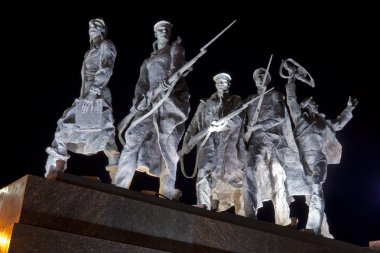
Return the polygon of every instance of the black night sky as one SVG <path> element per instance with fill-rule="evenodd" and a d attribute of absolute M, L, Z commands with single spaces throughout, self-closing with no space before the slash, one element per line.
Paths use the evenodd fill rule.
<path fill-rule="evenodd" d="M 345 107 L 350 95 L 358 99 L 358 107 L 353 111 L 354 117 L 337 136 L 343 147 L 341 164 L 329 166 L 327 180 L 324 186 L 326 209 L 331 231 L 336 239 L 367 247 L 369 240 L 380 240 L 380 177 L 379 96 L 379 27 L 380 21 L 372 6 L 349 6 L 333 9 L 329 6 L 294 7 L 290 4 L 284 7 L 262 6 L 252 3 L 255 7 L 239 8 L 228 6 L 207 9 L 194 3 L 187 7 L 176 4 L 148 3 L 143 7 L 125 7 L 109 4 L 96 6 L 93 2 L 90 8 L 59 6 L 32 6 L 36 11 L 31 11 L 27 5 L 10 10 L 13 14 L 5 23 L 2 52 L 5 57 L 3 74 L 3 119 L 4 133 L 2 168 L 0 172 L 0 186 L 4 186 L 27 174 L 43 176 L 46 154 L 45 149 L 52 142 L 57 120 L 79 95 L 81 83 L 80 70 L 84 55 L 89 48 L 88 35 L 88 20 L 97 17 L 103 17 L 109 27 L 108 38 L 114 42 L 118 52 L 113 75 L 109 83 L 113 99 L 113 106 L 116 125 L 129 112 L 141 63 L 152 52 L 153 26 L 157 21 L 164 19 L 174 23 L 173 36 L 181 36 L 186 52 L 186 60 L 193 58 L 205 44 L 236 18 L 236 23 L 224 34 L 210 46 L 208 52 L 195 64 L 194 70 L 186 77 L 191 95 L 191 116 L 195 111 L 200 98 L 210 97 L 215 90 L 212 78 L 216 73 L 227 72 L 232 76 L 231 93 L 245 98 L 256 91 L 252 77 L 254 69 L 266 66 L 272 53 L 273 59 L 270 71 L 274 87 L 284 93 L 286 80 L 279 77 L 278 70 L 282 59 L 293 58 L 307 69 L 317 83 L 315 88 L 300 84 L 298 92 L 299 100 L 312 95 L 328 118 L 335 118 Z M 107 162 L 104 154 L 88 157 L 73 154 L 69 161 L 67 174 L 100 176 L 106 183 L 110 181 L 104 169 Z M 187 180 L 177 171 L 177 186 L 184 192 L 180 202 L 195 204 L 194 180 Z M 190 172 L 192 165 L 187 165 Z"/>

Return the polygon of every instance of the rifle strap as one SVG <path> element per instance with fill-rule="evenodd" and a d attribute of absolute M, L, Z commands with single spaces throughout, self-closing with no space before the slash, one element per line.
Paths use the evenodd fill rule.
<path fill-rule="evenodd" d="M 199 168 L 198 167 L 199 161 L 199 157 L 201 152 L 203 148 L 203 147 L 212 133 L 212 131 L 208 131 L 208 132 L 201 144 L 197 150 L 196 160 L 192 175 L 190 176 L 186 173 L 184 169 L 183 156 L 179 156 L 181 171 L 185 178 L 191 179 L 195 177 L 197 174 Z"/>

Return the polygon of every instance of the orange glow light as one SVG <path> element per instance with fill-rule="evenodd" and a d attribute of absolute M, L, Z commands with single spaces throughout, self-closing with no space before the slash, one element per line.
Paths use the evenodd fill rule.
<path fill-rule="evenodd" d="M 13 223 L 12 225 L 2 228 L 0 228 L 0 253 L 7 253 L 8 251 L 11 238 L 11 236 L 13 228 Z"/>

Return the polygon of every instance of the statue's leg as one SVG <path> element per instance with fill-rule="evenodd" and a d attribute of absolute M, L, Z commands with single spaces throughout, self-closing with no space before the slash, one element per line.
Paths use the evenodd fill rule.
<path fill-rule="evenodd" d="M 273 200 L 275 216 L 275 223 L 279 225 L 286 226 L 291 224 L 290 214 L 290 210 L 289 205 L 287 201 L 287 195 L 285 185 L 285 181 L 286 177 L 285 172 L 283 168 L 276 157 L 272 157 L 270 163 L 270 167 L 272 180 L 273 196 Z"/>
<path fill-rule="evenodd" d="M 256 177 L 256 173 L 253 168 L 254 167 L 248 166 L 247 166 L 244 171 L 243 184 L 242 190 L 244 206 L 244 216 L 256 219 L 257 215 L 257 212 L 259 207 L 258 202 L 261 198 L 259 195 L 257 178 Z"/>
<path fill-rule="evenodd" d="M 70 157 L 68 153 L 67 144 L 69 140 L 69 135 L 72 130 L 73 122 L 75 122 L 75 116 L 74 111 L 75 113 L 74 107 L 70 107 L 64 112 L 62 117 L 57 121 L 57 127 L 54 135 L 54 139 L 51 146 L 46 149 L 46 151 L 48 154 L 48 158 L 45 165 L 45 177 L 50 178 L 54 178 L 58 172 L 62 172 L 67 169 L 67 161 Z"/>
<path fill-rule="evenodd" d="M 160 182 L 159 193 L 164 196 L 171 199 L 178 200 L 178 199 L 182 194 L 180 190 L 179 189 L 175 189 L 175 179 L 176 167 L 175 169 L 173 165 L 170 160 L 169 162 L 162 165 L 161 167 Z"/>
<path fill-rule="evenodd" d="M 246 216 L 245 209 L 245 203 L 244 199 L 243 192 L 242 188 L 237 188 L 239 189 L 235 189 L 234 194 L 234 200 L 235 214 L 242 216 Z"/>
<path fill-rule="evenodd" d="M 109 173 L 110 177 L 112 181 L 110 182 L 113 184 L 115 184 L 115 175 L 117 171 L 117 167 L 119 160 L 120 156 L 120 152 L 118 150 L 115 140 L 115 133 L 113 133 L 110 137 L 105 147 L 104 152 L 108 159 L 108 164 L 106 167 L 106 169 Z"/>
<path fill-rule="evenodd" d="M 321 234 L 321 228 L 323 219 L 325 203 L 324 202 L 323 190 L 322 185 L 326 177 L 327 171 L 327 162 L 326 158 L 324 154 L 320 152 L 311 151 L 304 153 L 304 158 L 307 165 L 312 170 L 311 181 L 311 191 L 312 191 L 309 203 L 309 209 L 308 220 L 306 225 L 306 229 L 310 229 L 314 231 L 315 234 Z"/>
<path fill-rule="evenodd" d="M 135 127 L 131 132 L 126 133 L 125 138 L 126 143 L 123 149 L 118 162 L 117 171 L 114 177 L 114 184 L 120 187 L 129 188 L 136 170 L 138 166 L 138 162 L 139 152 L 141 148 L 142 144 L 147 137 L 151 129 L 150 130 L 148 121 L 152 119 L 148 119 L 143 122 L 141 122 L 139 126 Z"/>
<path fill-rule="evenodd" d="M 329 225 L 328 225 L 326 213 L 324 213 L 321 227 L 321 235 L 328 238 L 334 239 L 334 237 L 330 232 Z"/>
<path fill-rule="evenodd" d="M 165 138 L 159 139 L 161 151 L 163 159 L 161 168 L 160 179 L 160 184 L 159 193 L 171 199 L 178 200 L 182 193 L 179 189 L 175 189 L 175 182 L 176 178 L 177 164 L 179 160 L 179 157 L 177 153 L 177 149 L 179 141 L 179 134 L 172 134 Z M 161 141 L 166 140 L 167 141 Z"/>
<path fill-rule="evenodd" d="M 312 191 L 312 193 L 309 205 L 309 211 L 308 218 L 306 226 L 306 229 L 312 229 L 316 235 L 321 233 L 321 228 L 324 211 L 324 206 L 325 206 L 324 202 L 322 186 L 321 184 L 313 184 L 311 185 Z"/>
<path fill-rule="evenodd" d="M 47 148 L 46 151 L 48 153 L 48 157 L 45 166 L 45 177 L 48 178 L 55 178 L 58 172 L 62 172 L 67 169 L 67 161 L 70 157 L 67 152 L 66 144 L 65 144 L 63 139 L 61 138 L 55 138 L 55 139 L 52 144 L 52 146 Z M 61 135 L 56 133 L 56 137 Z"/>
<path fill-rule="evenodd" d="M 205 205 L 208 210 L 211 210 L 211 192 L 210 179 L 210 175 L 205 173 L 207 172 L 201 168 L 198 172 L 198 175 L 196 185 L 197 204 L 200 205 Z"/>

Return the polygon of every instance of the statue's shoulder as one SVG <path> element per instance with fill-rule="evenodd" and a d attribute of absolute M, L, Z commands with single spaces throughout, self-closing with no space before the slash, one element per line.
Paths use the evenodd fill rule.
<path fill-rule="evenodd" d="M 116 51 L 116 48 L 114 44 L 111 40 L 105 39 L 107 40 L 105 40 L 101 43 L 101 47 L 105 49 L 109 49 L 113 51 Z"/>
<path fill-rule="evenodd" d="M 234 107 L 237 107 L 243 104 L 244 102 L 244 100 L 238 95 L 231 95 L 228 100 L 230 101 L 228 103 Z"/>
<path fill-rule="evenodd" d="M 237 95 L 231 95 L 231 98 L 236 101 L 243 102 L 243 98 L 242 100 L 241 96 Z"/>
<path fill-rule="evenodd" d="M 274 89 L 268 93 L 275 99 L 280 101 L 283 100 L 284 100 L 285 97 L 283 93 L 280 91 Z"/>
<path fill-rule="evenodd" d="M 178 36 L 176 40 L 172 42 L 172 45 L 175 46 L 181 45 L 182 41 L 182 39 Z"/>
<path fill-rule="evenodd" d="M 207 99 L 202 98 L 201 100 L 200 98 L 200 101 L 197 107 L 197 112 L 198 114 L 204 112 L 205 108 L 207 108 Z"/>
<path fill-rule="evenodd" d="M 206 105 L 207 103 L 208 98 L 201 98 L 200 100 L 200 104 Z"/>
<path fill-rule="evenodd" d="M 182 39 L 179 37 L 177 37 L 177 41 L 176 39 L 173 43 L 172 41 L 171 48 L 172 52 L 173 50 L 176 51 L 184 51 L 184 48 L 182 44 L 180 43 L 182 43 Z"/>
<path fill-rule="evenodd" d="M 244 102 L 247 102 L 258 96 L 257 94 L 253 94 L 249 95 L 245 100 L 244 98 Z"/>

